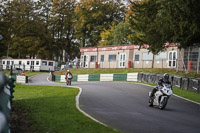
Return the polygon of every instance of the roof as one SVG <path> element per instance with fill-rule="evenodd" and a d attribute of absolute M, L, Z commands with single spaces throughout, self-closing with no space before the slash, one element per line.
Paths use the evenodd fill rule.
<path fill-rule="evenodd" d="M 121 45 L 119 46 L 113 46 L 101 47 L 97 47 L 83 48 L 80 49 L 80 52 L 90 52 L 103 51 L 107 51 L 120 50 L 124 50 L 135 49 L 139 49 L 139 45 Z M 178 46 L 174 43 L 166 43 L 165 46 L 168 47 L 175 47 Z M 150 47 L 149 46 L 149 45 L 145 44 L 140 47 L 145 49 Z"/>

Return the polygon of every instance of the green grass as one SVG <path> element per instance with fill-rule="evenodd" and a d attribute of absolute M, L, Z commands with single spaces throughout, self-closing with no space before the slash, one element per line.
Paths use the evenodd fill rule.
<path fill-rule="evenodd" d="M 152 73 L 159 73 L 163 74 L 164 73 L 168 73 L 172 75 L 183 76 L 196 78 L 200 78 L 200 74 L 194 73 L 176 72 L 176 70 L 174 69 L 158 69 L 160 68 L 156 69 L 155 68 L 153 69 L 143 69 L 127 68 L 117 68 L 113 69 L 105 68 L 100 69 L 90 68 L 91 69 L 87 68 L 82 68 L 78 69 L 70 69 L 70 71 L 71 71 L 73 75 L 88 74 L 97 74 L 114 73 L 128 73 L 135 72 Z M 55 75 L 65 75 L 67 70 L 64 70 L 60 71 L 54 72 Z"/>
<path fill-rule="evenodd" d="M 197 93 L 192 91 L 186 90 L 182 90 L 178 88 L 173 88 L 173 92 L 177 95 L 185 98 L 196 102 L 200 103 L 200 93 Z"/>
<path fill-rule="evenodd" d="M 17 84 L 15 88 L 14 99 L 14 105 L 21 107 L 22 107 L 26 110 L 28 110 L 28 119 L 35 128 L 36 132 L 47 133 L 104 133 L 110 133 L 119 132 L 95 122 L 82 114 L 77 109 L 75 105 L 75 98 L 79 90 L 78 89 L 56 86 L 58 87 L 42 86 L 37 86 L 19 85 Z"/>

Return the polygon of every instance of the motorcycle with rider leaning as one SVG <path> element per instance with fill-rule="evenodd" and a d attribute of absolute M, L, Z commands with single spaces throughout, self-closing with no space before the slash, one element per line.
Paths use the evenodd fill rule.
<path fill-rule="evenodd" d="M 169 74 L 165 73 L 161 79 L 160 78 L 155 88 L 150 92 L 149 93 L 149 106 L 153 106 L 153 104 L 158 105 L 160 109 L 164 109 L 170 96 L 173 94 L 171 83 L 169 80 Z"/>

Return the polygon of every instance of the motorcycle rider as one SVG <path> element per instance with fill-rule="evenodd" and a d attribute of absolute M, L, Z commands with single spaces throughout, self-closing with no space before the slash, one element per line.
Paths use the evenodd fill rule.
<path fill-rule="evenodd" d="M 67 86 L 68 84 L 71 85 L 71 81 L 73 77 L 73 76 L 69 69 L 68 69 L 65 77 Z"/>
<path fill-rule="evenodd" d="M 157 91 L 161 88 L 163 87 L 163 83 L 170 84 L 172 83 L 169 81 L 169 74 L 165 73 L 161 79 L 159 79 L 159 80 L 156 87 L 152 90 L 150 98 L 151 97 L 153 97 L 156 92 Z"/>

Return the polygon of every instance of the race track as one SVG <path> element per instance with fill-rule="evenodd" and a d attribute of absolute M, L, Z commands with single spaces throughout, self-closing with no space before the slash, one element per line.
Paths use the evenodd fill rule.
<path fill-rule="evenodd" d="M 200 133 L 200 105 L 185 100 L 174 96 L 170 97 L 167 107 L 163 110 L 161 110 L 156 107 L 149 107 L 147 103 L 148 99 L 148 93 L 153 88 L 145 85 L 126 82 L 73 82 L 72 85 L 73 86 L 81 87 L 83 91 L 79 99 L 80 108 L 91 116 L 103 123 L 107 125 L 117 129 L 124 133 L 187 133 Z M 47 81 L 48 74 L 43 74 L 32 77 L 29 84 L 39 85 L 62 86 L 66 86 L 65 83 L 51 83 Z"/>

